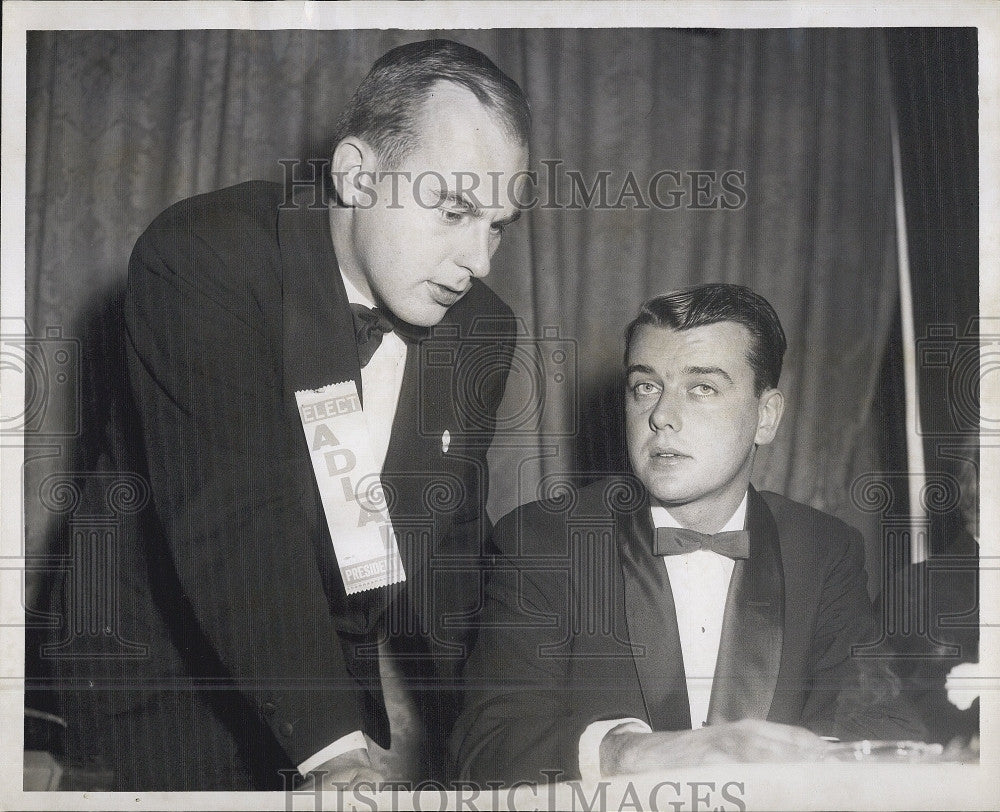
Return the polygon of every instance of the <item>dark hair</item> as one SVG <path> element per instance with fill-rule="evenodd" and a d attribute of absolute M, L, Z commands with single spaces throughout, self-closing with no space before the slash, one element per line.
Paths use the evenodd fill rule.
<path fill-rule="evenodd" d="M 480 51 L 463 44 L 441 38 L 411 43 L 394 48 L 379 58 L 362 81 L 340 117 L 334 133 L 334 146 L 348 136 L 361 137 L 376 150 L 380 166 L 387 171 L 395 168 L 414 147 L 420 111 L 433 85 L 441 80 L 453 82 L 470 90 L 482 104 L 494 112 L 512 134 L 527 144 L 531 125 L 529 105 L 521 88 Z"/>
<path fill-rule="evenodd" d="M 713 283 L 682 289 L 651 299 L 643 304 L 638 315 L 627 327 L 625 333 L 625 363 L 628 364 L 628 355 L 635 332 L 642 325 L 681 330 L 722 322 L 734 322 L 748 329 L 753 339 L 748 358 L 750 365 L 754 372 L 755 389 L 758 396 L 767 389 L 776 387 L 780 377 L 784 353 L 787 347 L 786 339 L 777 314 L 767 300 L 745 286 L 720 283 Z"/>

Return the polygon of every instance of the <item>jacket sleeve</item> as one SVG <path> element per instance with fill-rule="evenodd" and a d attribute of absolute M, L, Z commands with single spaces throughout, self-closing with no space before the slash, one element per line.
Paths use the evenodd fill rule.
<path fill-rule="evenodd" d="M 202 631 L 236 686 L 260 712 L 295 765 L 343 735 L 365 727 L 362 694 L 351 677 L 317 565 L 316 539 L 319 532 L 307 455 L 301 453 L 301 428 L 281 396 L 281 358 L 268 297 L 279 302 L 280 276 L 273 236 L 255 212 L 230 212 L 206 223 L 204 212 L 190 211 L 160 216 L 137 243 L 130 262 L 125 314 L 129 379 L 140 420 L 156 514 L 181 589 Z"/>
<path fill-rule="evenodd" d="M 494 534 L 500 552 L 489 568 L 484 610 L 477 641 L 465 673 L 466 687 L 464 705 L 451 742 L 463 778 L 479 782 L 495 781 L 543 783 L 580 778 L 578 741 L 591 721 L 631 715 L 629 710 L 607 709 L 609 686 L 596 679 L 582 689 L 592 695 L 581 700 L 573 694 L 571 667 L 573 657 L 564 644 L 571 639 L 570 588 L 567 568 L 542 557 L 524 556 L 524 550 L 537 550 L 551 532 L 544 520 L 539 527 L 525 516 L 538 515 L 538 510 L 520 509 L 499 521 Z"/>

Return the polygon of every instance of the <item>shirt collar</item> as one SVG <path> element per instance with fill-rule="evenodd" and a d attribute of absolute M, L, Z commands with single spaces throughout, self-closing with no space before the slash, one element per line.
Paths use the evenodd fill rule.
<path fill-rule="evenodd" d="M 348 302 L 354 304 L 360 304 L 373 309 L 375 305 L 371 298 L 365 295 L 356 288 L 341 269 L 340 272 L 344 284 Z"/>
<path fill-rule="evenodd" d="M 719 532 L 744 530 L 745 526 L 748 497 L 746 492 L 741 502 L 734 513 Z M 651 505 L 650 509 L 654 527 L 683 527 L 665 508 L 659 505 Z"/>

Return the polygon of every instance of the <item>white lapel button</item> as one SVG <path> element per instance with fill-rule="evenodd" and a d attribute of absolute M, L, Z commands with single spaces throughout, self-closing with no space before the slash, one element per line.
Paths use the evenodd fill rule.
<path fill-rule="evenodd" d="M 449 449 L 450 445 L 450 432 L 447 430 L 445 430 L 442 435 L 441 439 L 442 447 L 442 453 L 447 453 Z"/>

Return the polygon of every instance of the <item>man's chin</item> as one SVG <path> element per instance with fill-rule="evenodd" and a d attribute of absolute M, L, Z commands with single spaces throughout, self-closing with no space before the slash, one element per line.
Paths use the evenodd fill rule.
<path fill-rule="evenodd" d="M 690 493 L 683 492 L 675 487 L 664 486 L 653 481 L 644 483 L 649 494 L 652 502 L 668 509 L 682 507 L 696 500 L 696 496 Z"/>
<path fill-rule="evenodd" d="M 432 328 L 441 322 L 448 311 L 444 309 L 440 314 L 435 317 L 422 316 L 418 316 L 412 319 L 404 318 L 404 320 L 416 327 L 425 328 Z"/>
<path fill-rule="evenodd" d="M 658 495 L 655 491 L 650 491 L 650 499 L 652 504 L 669 509 L 682 507 L 690 501 L 673 495 L 663 494 Z"/>
<path fill-rule="evenodd" d="M 398 318 L 416 327 L 427 328 L 434 327 L 442 321 L 450 308 L 437 303 L 414 307 L 403 307 L 392 310 Z"/>

